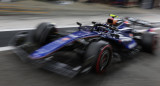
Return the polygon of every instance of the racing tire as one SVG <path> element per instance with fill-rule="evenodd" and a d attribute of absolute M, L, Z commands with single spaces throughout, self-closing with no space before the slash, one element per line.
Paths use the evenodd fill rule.
<path fill-rule="evenodd" d="M 19 46 L 25 44 L 27 41 L 28 32 L 24 31 L 16 33 L 16 36 L 13 37 L 9 43 L 9 46 Z"/>
<path fill-rule="evenodd" d="M 158 45 L 158 39 L 157 34 L 147 33 L 149 32 L 145 33 L 142 35 L 142 47 L 144 51 L 149 53 L 154 54 Z"/>
<path fill-rule="evenodd" d="M 36 43 L 43 44 L 46 42 L 47 38 L 52 31 L 54 33 L 55 31 L 55 33 L 59 31 L 55 28 L 55 25 L 48 23 L 42 23 L 40 24 L 39 24 L 35 30 L 34 29 L 33 36 L 34 40 Z"/>
<path fill-rule="evenodd" d="M 100 41 L 98 42 L 92 42 L 89 46 L 87 50 L 86 55 L 85 57 L 89 59 L 92 59 L 90 58 L 94 59 L 92 63 L 93 63 L 92 66 L 93 71 L 95 71 L 97 73 L 104 73 L 109 66 L 111 62 L 112 58 L 112 49 L 110 44 L 104 41 Z"/>

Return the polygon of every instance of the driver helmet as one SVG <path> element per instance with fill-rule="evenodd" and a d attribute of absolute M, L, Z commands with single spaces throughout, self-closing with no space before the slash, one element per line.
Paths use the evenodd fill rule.
<path fill-rule="evenodd" d="M 117 20 L 113 18 L 108 18 L 107 20 L 107 24 L 113 25 L 117 25 L 118 20 Z"/>

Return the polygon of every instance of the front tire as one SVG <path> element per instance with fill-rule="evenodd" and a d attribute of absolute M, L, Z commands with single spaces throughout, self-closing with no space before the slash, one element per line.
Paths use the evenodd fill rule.
<path fill-rule="evenodd" d="M 112 49 L 110 44 L 104 41 L 100 41 L 96 42 L 92 42 L 89 46 L 86 52 L 86 55 L 85 56 L 88 60 L 85 61 L 90 61 L 91 58 L 92 60 L 92 62 L 90 62 L 92 65 L 92 69 L 97 73 L 101 73 L 105 72 L 109 65 L 110 65 L 112 58 Z"/>
<path fill-rule="evenodd" d="M 105 72 L 107 67 L 108 67 L 111 62 L 112 53 L 111 52 L 111 46 L 109 45 L 104 46 L 102 47 L 100 53 L 99 51 L 99 55 L 96 62 L 96 71 L 97 73 L 101 73 Z"/>
<path fill-rule="evenodd" d="M 49 33 L 57 33 L 58 31 L 55 27 L 55 25 L 48 23 L 42 23 L 38 25 L 36 29 L 35 29 L 33 33 L 33 37 L 34 39 L 33 40 L 37 43 L 41 45 L 45 44 L 49 35 L 51 34 Z"/>

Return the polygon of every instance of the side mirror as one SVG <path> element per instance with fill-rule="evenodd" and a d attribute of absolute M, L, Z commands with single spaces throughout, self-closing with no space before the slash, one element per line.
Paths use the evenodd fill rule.
<path fill-rule="evenodd" d="M 115 39 L 119 39 L 120 36 L 117 34 L 111 33 L 111 36 L 117 38 Z"/>
<path fill-rule="evenodd" d="M 82 24 L 83 23 L 78 22 L 77 21 L 77 26 L 78 24 L 81 28 Z"/>
<path fill-rule="evenodd" d="M 92 24 L 96 24 L 96 22 L 94 21 L 92 21 Z"/>

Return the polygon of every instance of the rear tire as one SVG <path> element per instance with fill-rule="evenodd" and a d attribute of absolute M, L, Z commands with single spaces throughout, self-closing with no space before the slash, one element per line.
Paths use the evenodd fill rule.
<path fill-rule="evenodd" d="M 154 54 L 156 50 L 158 43 L 158 39 L 157 34 L 145 33 L 142 35 L 142 47 L 144 51 L 150 53 Z"/>

